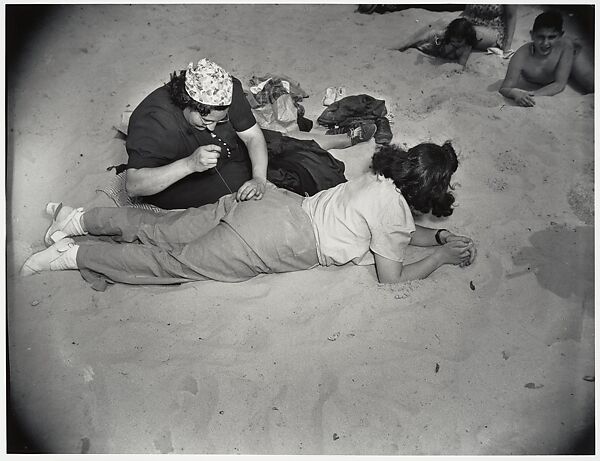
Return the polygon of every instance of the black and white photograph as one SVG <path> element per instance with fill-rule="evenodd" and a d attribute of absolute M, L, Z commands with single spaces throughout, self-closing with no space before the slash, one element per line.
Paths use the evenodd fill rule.
<path fill-rule="evenodd" d="M 595 380 L 594 113 L 595 3 L 502 4 L 206 3 L 12 3 L 4 3 L 5 49 L 5 453 L 9 459 L 40 455 L 218 455 L 349 457 L 393 459 L 447 456 L 515 456 L 596 455 Z"/>

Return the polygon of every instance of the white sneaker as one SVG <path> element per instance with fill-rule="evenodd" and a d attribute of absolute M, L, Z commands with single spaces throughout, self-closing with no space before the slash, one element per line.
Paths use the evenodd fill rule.
<path fill-rule="evenodd" d="M 337 101 L 346 97 L 346 88 L 342 86 L 343 87 L 329 87 L 326 89 L 326 93 L 324 98 L 322 102 L 324 106 L 330 106 L 333 102 Z"/>
<path fill-rule="evenodd" d="M 77 269 L 76 260 L 76 256 L 78 248 L 73 239 L 66 238 L 59 241 L 42 251 L 35 253 L 28 258 L 23 265 L 20 272 L 21 276 L 29 276 L 43 271 L 56 270 Z"/>
<path fill-rule="evenodd" d="M 74 209 L 71 207 L 65 206 L 61 203 L 49 202 L 46 207 L 46 213 L 53 217 L 53 222 L 47 230 L 44 239 L 45 243 L 49 246 L 67 237 L 74 236 L 85 235 L 86 233 L 82 227 L 80 220 L 83 213 L 83 208 Z"/>

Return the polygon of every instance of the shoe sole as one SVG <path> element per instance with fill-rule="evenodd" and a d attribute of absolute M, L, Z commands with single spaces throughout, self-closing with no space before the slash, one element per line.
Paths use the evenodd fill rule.
<path fill-rule="evenodd" d="M 63 206 L 63 202 L 49 202 L 46 207 L 46 213 L 51 216 L 53 221 L 46 233 L 44 237 L 44 241 L 47 246 L 51 246 L 61 240 L 67 236 L 63 231 L 56 230 L 51 233 L 53 225 L 55 224 L 57 217 Z"/>

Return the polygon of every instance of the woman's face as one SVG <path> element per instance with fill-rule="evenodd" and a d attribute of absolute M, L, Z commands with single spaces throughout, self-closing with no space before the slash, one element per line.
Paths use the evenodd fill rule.
<path fill-rule="evenodd" d="M 206 130 L 213 131 L 218 124 L 225 123 L 229 120 L 228 115 L 228 109 L 222 110 L 212 110 L 209 114 L 202 116 L 198 111 L 188 108 L 186 111 L 187 115 L 186 118 L 191 125 L 200 130 Z"/>
<path fill-rule="evenodd" d="M 450 37 L 450 44 L 454 49 L 458 49 L 462 48 L 466 45 L 466 41 L 465 38 L 461 37 Z"/>
<path fill-rule="evenodd" d="M 547 56 L 551 53 L 553 48 L 558 40 L 562 37 L 563 33 L 562 31 L 559 31 L 553 28 L 546 28 L 544 27 L 531 32 L 531 36 L 535 49 L 536 53 L 542 56 Z"/>

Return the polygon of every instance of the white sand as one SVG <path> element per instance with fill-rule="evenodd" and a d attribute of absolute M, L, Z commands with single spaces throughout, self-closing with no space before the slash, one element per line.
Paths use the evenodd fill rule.
<path fill-rule="evenodd" d="M 456 73 L 452 64 L 439 65 L 415 50 L 401 53 L 384 49 L 391 36 L 412 32 L 434 18 L 458 15 L 414 9 L 382 15 L 358 15 L 352 5 L 191 5 L 71 6 L 59 10 L 28 48 L 8 97 L 8 329 L 14 404 L 39 445 L 49 452 L 82 453 L 430 454 L 560 454 L 566 452 L 594 422 L 594 384 L 582 378 L 594 374 L 593 215 L 593 95 L 581 95 L 569 87 L 554 98 L 537 98 L 536 108 L 517 108 L 496 93 L 509 62 L 479 52 L 471 56 L 467 72 Z M 126 161 L 123 141 L 115 137 L 121 111 L 134 108 L 149 92 L 167 80 L 170 72 L 202 57 L 215 60 L 246 83 L 253 74 L 284 73 L 297 80 L 310 96 L 304 103 L 308 117 L 315 120 L 322 111 L 321 99 L 327 86 L 345 86 L 350 94 L 366 93 L 385 100 L 393 122 L 394 142 L 410 147 L 422 141 L 453 141 L 461 163 L 455 178 L 458 207 L 448 220 L 424 220 L 425 225 L 455 229 L 475 238 L 479 249 L 477 263 L 466 269 L 445 266 L 424 281 L 395 286 L 377 285 L 373 267 L 321 268 L 300 273 L 264 276 L 239 284 L 201 282 L 175 287 L 133 287 L 116 284 L 103 293 L 94 292 L 76 272 L 48 273 L 24 279 L 13 274 L 32 251 L 41 249 L 48 220 L 43 211 L 48 200 L 83 206 L 93 201 L 95 189 L 113 176 L 105 167 Z M 333 154 L 346 163 L 348 178 L 366 170 L 375 146 L 373 141 Z M 538 8 L 521 8 L 513 48 L 523 45 Z"/>

